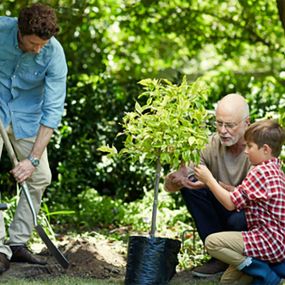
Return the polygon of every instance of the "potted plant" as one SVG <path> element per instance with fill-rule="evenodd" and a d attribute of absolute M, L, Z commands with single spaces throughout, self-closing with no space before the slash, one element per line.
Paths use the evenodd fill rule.
<path fill-rule="evenodd" d="M 191 161 L 198 164 L 200 157 L 199 153 L 208 141 L 208 131 L 206 124 L 209 115 L 203 104 L 207 98 L 206 89 L 200 79 L 189 85 L 184 77 L 180 85 L 173 84 L 167 80 L 145 79 L 139 82 L 143 87 L 144 91 L 138 97 L 145 97 L 146 104 L 141 106 L 137 101 L 134 111 L 126 113 L 123 119 L 123 133 L 126 137 L 123 149 L 118 153 L 115 147 L 104 146 L 98 149 L 107 152 L 111 155 L 124 155 L 133 162 L 142 161 L 151 165 L 156 164 L 155 188 L 150 233 L 149 237 L 139 236 L 131 236 L 129 240 L 127 265 L 125 285 L 140 285 L 167 284 L 175 273 L 175 268 L 178 263 L 177 255 L 180 249 L 180 241 L 166 238 L 155 237 L 159 184 L 162 165 L 168 165 L 177 170 L 181 163 Z"/>

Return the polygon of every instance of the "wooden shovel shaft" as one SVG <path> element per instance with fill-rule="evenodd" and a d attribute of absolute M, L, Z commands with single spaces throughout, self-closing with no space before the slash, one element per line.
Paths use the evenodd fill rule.
<path fill-rule="evenodd" d="M 69 265 L 68 261 L 59 250 L 52 242 L 45 232 L 41 226 L 37 224 L 37 217 L 29 191 L 28 187 L 26 182 L 22 182 L 24 183 L 21 183 L 21 189 L 22 189 L 27 200 L 32 213 L 35 228 L 37 231 L 39 235 L 46 245 L 50 252 L 56 259 L 63 268 L 67 269 Z M 18 164 L 18 161 L 13 148 L 6 131 L 4 127 L 1 118 L 0 121 L 0 133 L 4 142 L 8 155 L 14 167 Z"/>
<path fill-rule="evenodd" d="M 18 161 L 17 159 L 13 148 L 11 143 L 9 139 L 6 131 L 3 125 L 2 120 L 0 120 L 0 133 L 4 142 L 5 146 L 6 149 L 9 157 L 14 168 L 18 163 Z"/>

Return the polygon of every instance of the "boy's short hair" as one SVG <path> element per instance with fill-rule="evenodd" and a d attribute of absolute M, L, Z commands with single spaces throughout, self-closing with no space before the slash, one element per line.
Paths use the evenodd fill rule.
<path fill-rule="evenodd" d="M 278 157 L 281 152 L 285 139 L 285 131 L 276 120 L 272 120 L 268 119 L 266 120 L 258 121 L 250 125 L 247 129 L 244 135 L 245 140 L 248 142 L 252 142 L 256 144 L 260 148 L 265 144 L 269 145 L 272 150 L 272 154 L 274 157 Z"/>
<path fill-rule="evenodd" d="M 22 35 L 22 36 L 29 35 L 35 35 L 44 40 L 49 40 L 52 36 L 56 35 L 59 30 L 57 22 L 57 18 L 55 12 L 52 8 L 48 6 L 43 4 L 38 3 L 30 6 L 31 7 L 26 7 L 21 10 L 18 19 L 18 27 Z"/>

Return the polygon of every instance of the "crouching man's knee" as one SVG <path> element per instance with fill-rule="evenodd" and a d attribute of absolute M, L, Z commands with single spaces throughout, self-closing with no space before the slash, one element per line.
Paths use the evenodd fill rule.
<path fill-rule="evenodd" d="M 210 253 L 211 251 L 215 250 L 215 249 L 217 245 L 216 240 L 217 242 L 216 235 L 217 234 L 210 234 L 205 240 L 205 246 L 206 250 Z"/>

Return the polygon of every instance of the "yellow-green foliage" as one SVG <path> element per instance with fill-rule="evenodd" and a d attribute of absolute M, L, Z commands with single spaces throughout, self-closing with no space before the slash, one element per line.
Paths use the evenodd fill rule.
<path fill-rule="evenodd" d="M 123 133 L 126 137 L 123 148 L 118 155 L 126 155 L 130 158 L 132 162 L 141 161 L 145 161 L 150 162 L 155 161 L 159 156 L 161 165 L 169 164 L 174 168 L 178 168 L 182 161 L 199 163 L 199 152 L 207 142 L 209 132 L 206 125 L 209 115 L 204 105 L 207 95 L 207 91 L 205 85 L 199 80 L 191 84 L 187 83 L 185 76 L 180 85 L 176 85 L 165 79 L 160 80 L 154 79 L 145 79 L 138 82 L 143 86 L 144 91 L 138 98 L 146 97 L 146 104 L 141 106 L 137 101 L 134 111 L 126 113 L 123 119 Z M 114 154 L 118 154 L 114 146 L 111 148 L 105 146 L 99 149 Z"/>

